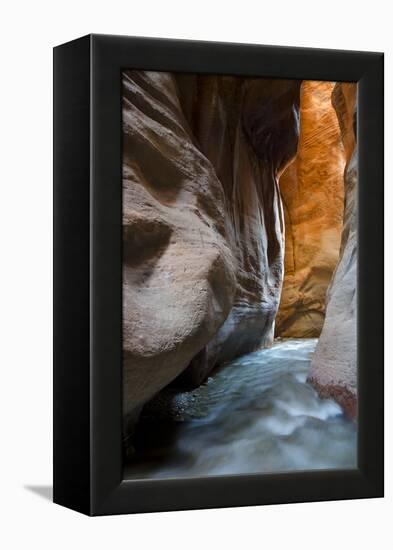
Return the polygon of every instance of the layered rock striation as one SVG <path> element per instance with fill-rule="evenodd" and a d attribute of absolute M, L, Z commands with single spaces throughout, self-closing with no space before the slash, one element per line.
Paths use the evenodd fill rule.
<path fill-rule="evenodd" d="M 143 404 L 172 381 L 192 386 L 199 384 L 216 364 L 272 342 L 283 277 L 283 237 L 284 227 L 278 177 L 296 153 L 299 128 L 299 102 L 300 82 L 216 76 L 176 75 L 156 72 L 126 71 L 123 75 L 123 353 L 124 360 L 123 403 L 126 435 L 130 432 Z"/>
<path fill-rule="evenodd" d="M 279 183 L 284 207 L 285 225 L 285 276 L 280 305 L 276 321 L 276 335 L 284 337 L 318 337 L 321 332 L 325 315 L 325 304 L 326 292 L 338 260 L 340 248 L 343 217 L 344 191 L 343 175 L 346 161 L 339 123 L 331 100 L 334 82 L 304 81 L 301 90 L 301 118 L 299 143 L 297 156 L 281 176 Z"/>
<path fill-rule="evenodd" d="M 339 261 L 327 294 L 326 316 L 322 331 L 312 362 L 309 380 L 322 396 L 334 398 L 352 418 L 356 417 L 357 411 L 357 287 L 357 192 L 358 170 L 356 139 L 356 84 L 346 83 L 337 83 L 333 92 L 332 102 L 337 114 L 347 161 L 344 175 L 345 187 L 345 209 Z"/>

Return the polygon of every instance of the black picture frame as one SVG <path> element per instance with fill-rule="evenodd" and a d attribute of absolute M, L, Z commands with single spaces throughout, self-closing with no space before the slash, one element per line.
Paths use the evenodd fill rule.
<path fill-rule="evenodd" d="M 98 35 L 89 35 L 54 48 L 54 502 L 89 515 L 96 515 L 378 497 L 383 496 L 384 463 L 383 440 L 383 122 L 383 53 L 375 53 Z M 358 420 L 358 468 L 354 470 L 311 471 L 282 474 L 240 475 L 182 479 L 123 480 L 121 436 L 122 400 L 122 227 L 121 71 L 128 68 L 171 71 L 358 82 L 359 209 L 358 336 L 359 415 Z"/>

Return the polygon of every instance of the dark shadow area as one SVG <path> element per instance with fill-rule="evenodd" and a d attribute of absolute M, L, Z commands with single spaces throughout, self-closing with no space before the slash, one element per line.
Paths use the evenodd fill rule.
<path fill-rule="evenodd" d="M 52 501 L 53 497 L 53 487 L 48 485 L 24 485 L 24 489 L 34 493 L 44 499 Z"/>
<path fill-rule="evenodd" d="M 176 464 L 180 466 L 187 462 L 189 458 L 186 453 L 182 453 L 177 447 L 176 443 L 179 437 L 178 434 L 181 424 L 170 419 L 162 419 L 159 413 L 157 417 L 151 416 L 148 417 L 142 416 L 137 424 L 133 442 L 132 456 L 129 454 L 125 459 L 125 469 L 130 475 L 125 477 L 142 478 L 147 477 L 167 464 L 171 465 Z"/>

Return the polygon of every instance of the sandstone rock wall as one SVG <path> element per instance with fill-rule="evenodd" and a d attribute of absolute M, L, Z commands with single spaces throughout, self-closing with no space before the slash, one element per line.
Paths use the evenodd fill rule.
<path fill-rule="evenodd" d="M 124 365 L 123 394 L 125 433 L 129 432 L 143 404 L 161 389 L 182 374 L 183 382 L 192 385 L 199 384 L 215 364 L 272 341 L 283 276 L 283 221 L 277 177 L 295 154 L 298 140 L 298 112 L 300 83 L 296 81 L 249 79 L 230 77 L 184 76 L 154 72 L 126 71 L 123 75 L 123 340 Z"/>
<path fill-rule="evenodd" d="M 268 346 L 273 342 L 275 319 L 278 307 L 283 275 L 283 233 L 284 223 L 278 183 L 278 176 L 296 154 L 299 128 L 298 114 L 300 82 L 294 81 L 262 79 L 242 79 L 234 77 L 184 76 L 178 78 L 180 95 L 188 120 L 202 152 L 211 162 L 223 187 L 227 217 L 227 239 L 236 262 L 237 287 L 232 309 L 224 324 L 202 352 L 206 368 L 201 370 L 198 356 L 196 366 L 202 380 L 213 365 L 250 351 L 259 346 Z M 199 381 L 192 364 L 184 375 L 191 375 L 192 380 Z"/>
<path fill-rule="evenodd" d="M 276 321 L 276 335 L 286 337 L 318 337 L 321 332 L 325 314 L 325 304 L 326 292 L 338 260 L 340 247 L 343 217 L 344 191 L 343 175 L 345 166 L 345 153 L 339 123 L 331 99 L 334 86 L 333 82 L 304 81 L 301 90 L 301 118 L 298 154 L 293 162 L 282 175 L 279 183 L 284 207 L 285 223 L 285 275 L 280 306 Z"/>
<path fill-rule="evenodd" d="M 327 305 L 325 323 L 312 361 L 309 380 L 322 396 L 333 397 L 351 417 L 356 417 L 357 410 L 357 315 L 357 191 L 358 169 L 356 141 L 356 84 L 338 83 L 333 92 L 332 100 L 340 125 L 347 161 L 345 172 L 345 201 L 344 224 L 341 243 L 340 258 L 327 295 Z"/>

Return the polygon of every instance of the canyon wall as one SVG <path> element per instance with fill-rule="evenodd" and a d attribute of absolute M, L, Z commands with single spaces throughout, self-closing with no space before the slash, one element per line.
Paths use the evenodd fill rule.
<path fill-rule="evenodd" d="M 154 72 L 126 71 L 123 75 L 123 347 L 124 366 L 123 389 L 124 431 L 129 433 L 144 403 L 172 381 L 188 386 L 198 385 L 216 364 L 272 342 L 283 276 L 283 220 L 278 177 L 296 153 L 299 127 L 299 81 L 252 79 L 217 76 L 184 76 Z"/>
<path fill-rule="evenodd" d="M 357 324 L 356 320 L 357 310 L 357 193 L 358 168 L 356 141 L 356 84 L 346 83 L 337 83 L 332 96 L 332 102 L 337 114 L 347 161 L 344 178 L 345 184 L 345 201 L 344 220 L 339 261 L 327 294 L 326 317 L 320 338 L 312 361 L 309 381 L 323 397 L 333 397 L 344 409 L 349 416 L 356 417 L 357 411 Z"/>
<path fill-rule="evenodd" d="M 273 342 L 275 321 L 282 286 L 284 253 L 283 246 L 284 221 L 277 178 L 296 154 L 299 129 L 299 104 L 300 82 L 296 81 L 263 79 L 244 79 L 228 76 L 184 76 L 177 76 L 179 92 L 186 116 L 203 154 L 210 160 L 221 183 L 224 192 L 227 223 L 227 239 L 235 259 L 237 285 L 232 309 L 224 324 L 202 352 L 204 366 L 201 370 L 199 355 L 182 376 L 183 381 L 187 376 L 192 384 L 199 383 L 216 363 L 220 363 L 253 350 L 257 347 L 268 346 Z"/>
<path fill-rule="evenodd" d="M 299 145 L 297 156 L 280 178 L 279 184 L 284 208 L 285 224 L 285 276 L 280 305 L 276 321 L 276 336 L 289 337 L 318 337 L 321 332 L 325 314 L 325 304 L 326 292 L 339 257 L 343 217 L 344 189 L 343 176 L 345 164 L 345 153 L 339 123 L 331 99 L 334 82 L 304 81 L 302 85 L 300 107 L 301 116 Z"/>

